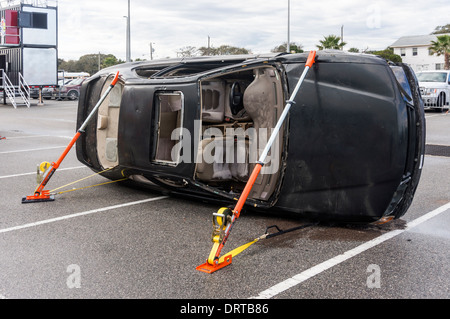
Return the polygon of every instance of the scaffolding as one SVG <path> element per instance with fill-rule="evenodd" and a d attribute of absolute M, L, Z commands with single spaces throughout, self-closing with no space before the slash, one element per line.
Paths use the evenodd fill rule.
<path fill-rule="evenodd" d="M 58 1 L 38 0 L 0 0 L 0 91 L 3 95 L 3 103 L 7 104 L 8 99 L 15 108 L 19 105 L 30 107 L 30 101 L 31 89 L 40 91 L 45 87 L 54 87 L 58 86 L 57 73 L 57 9 Z M 20 24 L 21 14 L 23 18 L 24 24 Z"/>

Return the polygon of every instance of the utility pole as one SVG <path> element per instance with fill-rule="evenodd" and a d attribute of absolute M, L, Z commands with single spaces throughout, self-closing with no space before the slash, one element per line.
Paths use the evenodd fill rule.
<path fill-rule="evenodd" d="M 130 22 L 130 0 L 128 0 L 128 14 L 126 18 L 127 18 L 126 42 L 126 62 L 131 62 L 131 41 Z"/>
<path fill-rule="evenodd" d="M 151 42 L 150 43 L 150 59 L 153 60 L 153 54 L 154 50 L 152 45 L 154 44 Z"/>
<path fill-rule="evenodd" d="M 287 43 L 287 49 L 286 47 L 287 53 L 290 53 L 290 0 L 288 0 L 288 26 Z"/>
<path fill-rule="evenodd" d="M 211 55 L 210 52 L 210 37 L 208 34 L 208 46 L 207 55 L 210 56 Z"/>
<path fill-rule="evenodd" d="M 344 28 L 344 25 L 342 25 L 341 28 L 341 43 L 345 42 L 344 41 L 344 30 L 343 32 Z M 344 50 L 343 46 L 342 48 L 341 46 L 341 50 Z"/>

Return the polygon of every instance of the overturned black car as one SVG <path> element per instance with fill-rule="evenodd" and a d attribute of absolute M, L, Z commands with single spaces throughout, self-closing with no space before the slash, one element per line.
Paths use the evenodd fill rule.
<path fill-rule="evenodd" d="M 242 191 L 256 162 L 305 66 L 307 54 L 274 54 L 264 55 L 187 58 L 123 64 L 102 71 L 85 81 L 80 92 L 78 111 L 78 124 L 82 123 L 110 84 L 116 71 L 120 71 L 120 80 L 100 107 L 95 120 L 90 123 L 76 145 L 77 159 L 97 172 L 112 168 L 101 174 L 110 179 L 128 178 L 135 183 L 176 194 L 233 205 Z M 246 203 L 247 208 L 269 211 L 289 211 L 314 219 L 354 222 L 373 222 L 381 219 L 402 217 L 410 206 L 421 175 L 425 145 L 425 123 L 422 100 L 414 73 L 407 65 L 389 63 L 377 56 L 345 53 L 340 51 L 319 51 L 315 63 L 302 85 L 289 114 Z"/>

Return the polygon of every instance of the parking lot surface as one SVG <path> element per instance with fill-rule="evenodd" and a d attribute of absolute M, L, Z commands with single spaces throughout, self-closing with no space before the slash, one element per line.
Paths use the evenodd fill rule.
<path fill-rule="evenodd" d="M 16 109 L 9 105 L 0 105 L 0 247 L 0 299 L 108 298 L 133 299 L 247 299 L 258 298 L 283 299 L 450 298 L 450 130 L 450 114 L 427 112 L 427 153 L 421 180 L 412 206 L 402 219 L 381 226 L 365 225 L 320 224 L 295 232 L 256 243 L 234 259 L 231 265 L 211 275 L 196 271 L 195 267 L 205 262 L 211 248 L 212 214 L 220 208 L 215 205 L 184 198 L 171 197 L 115 183 L 59 194 L 54 202 L 21 204 L 22 197 L 33 193 L 36 183 L 36 165 L 44 161 L 56 161 L 75 133 L 77 101 L 46 101 L 44 106 L 20 107 Z M 267 227 L 275 224 L 284 229 L 304 224 L 306 220 L 282 214 L 260 214 L 250 212 L 243 214 L 235 226 L 224 251 L 228 251 L 261 236 Z M 91 175 L 92 171 L 79 163 L 73 148 L 46 187 L 51 190 Z M 84 187 L 109 181 L 97 174 L 65 189 Z M 179 307 L 173 310 L 182 313 Z"/>

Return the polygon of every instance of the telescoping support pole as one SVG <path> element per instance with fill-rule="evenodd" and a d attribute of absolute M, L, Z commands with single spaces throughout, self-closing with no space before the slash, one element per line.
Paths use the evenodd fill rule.
<path fill-rule="evenodd" d="M 212 273 L 232 263 L 233 254 L 229 254 L 219 258 L 221 251 L 227 240 L 235 222 L 239 217 L 242 209 L 265 162 L 267 156 L 289 112 L 292 105 L 295 104 L 294 100 L 309 70 L 315 62 L 316 51 L 310 51 L 304 70 L 281 115 L 270 137 L 268 142 L 261 155 L 237 203 L 233 211 L 227 208 L 221 208 L 218 213 L 213 215 L 213 222 L 215 226 L 213 233 L 213 247 L 208 258 L 206 263 L 195 268 L 198 270 L 207 273 Z"/>
<path fill-rule="evenodd" d="M 52 163 L 48 169 L 44 173 L 41 183 L 37 187 L 34 193 L 34 195 L 28 196 L 22 198 L 22 203 L 34 203 L 39 202 L 54 201 L 54 195 L 50 195 L 50 191 L 44 189 L 48 182 L 60 165 L 70 150 L 84 131 L 89 122 L 92 118 L 100 106 L 115 86 L 118 81 L 119 77 L 119 72 L 117 72 L 113 80 L 108 88 L 97 103 L 93 109 L 87 117 L 73 138 L 57 161 Z"/>

